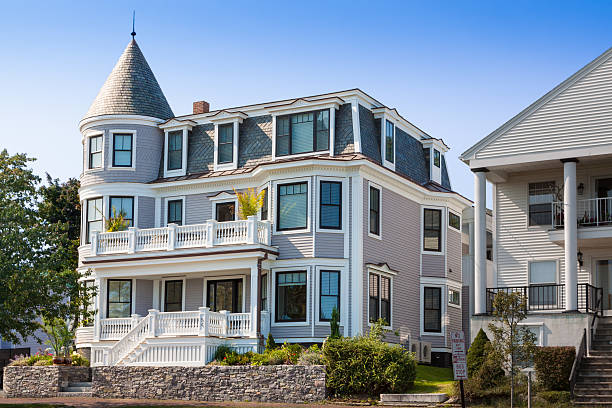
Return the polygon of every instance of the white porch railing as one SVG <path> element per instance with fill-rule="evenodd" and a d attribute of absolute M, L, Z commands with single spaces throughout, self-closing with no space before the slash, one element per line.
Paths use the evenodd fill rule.
<path fill-rule="evenodd" d="M 139 229 L 131 227 L 126 231 L 93 233 L 91 239 L 91 255 L 95 255 L 168 250 L 199 247 L 210 247 L 224 245 L 249 244 L 256 244 L 271 245 L 271 229 L 269 221 L 258 221 L 254 215 L 245 220 L 222 222 L 210 220 L 203 224 L 179 226 L 172 224 L 166 227 L 145 229 Z"/>
<path fill-rule="evenodd" d="M 127 318 L 114 318 L 104 319 L 100 320 L 100 340 L 118 340 L 123 338 L 133 327 L 140 319 L 137 317 L 131 317 Z"/>
<path fill-rule="evenodd" d="M 604 198 L 595 198 L 591 199 L 577 200 L 577 222 L 579 226 L 593 226 L 612 225 L 612 197 L 606 197 Z M 564 202 L 552 202 L 552 218 L 553 228 L 564 227 Z"/>

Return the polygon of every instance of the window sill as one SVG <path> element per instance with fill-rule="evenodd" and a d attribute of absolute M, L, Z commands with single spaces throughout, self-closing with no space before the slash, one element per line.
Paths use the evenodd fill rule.
<path fill-rule="evenodd" d="M 382 240 L 382 236 L 380 235 L 376 235 L 370 232 L 368 232 L 368 236 L 375 239 Z"/>
<path fill-rule="evenodd" d="M 175 170 L 166 170 L 164 173 L 164 177 L 168 177 L 185 176 L 186 174 L 186 170 L 184 169 L 177 169 Z"/>
<path fill-rule="evenodd" d="M 460 309 L 462 309 L 461 305 L 451 304 L 453 303 L 448 303 L 448 306 L 451 307 L 458 309 L 462 310 Z"/>
<path fill-rule="evenodd" d="M 310 324 L 307 320 L 306 322 L 300 321 L 302 322 L 273 322 L 271 323 L 271 327 L 291 327 L 302 326 L 306 327 L 310 326 Z"/>
<path fill-rule="evenodd" d="M 298 234 L 311 233 L 310 228 L 306 228 L 306 229 L 283 230 L 279 231 L 278 230 L 274 230 L 272 235 L 289 235 Z"/>
<path fill-rule="evenodd" d="M 442 332 L 430 332 L 422 331 L 421 334 L 421 336 L 432 336 L 443 337 L 446 335 Z"/>
<path fill-rule="evenodd" d="M 329 150 L 331 149 L 313 152 L 309 152 L 296 154 L 282 155 L 283 156 L 276 155 L 273 160 L 275 161 L 289 159 L 307 157 L 312 156 L 331 155 L 331 150 Z"/>
<path fill-rule="evenodd" d="M 421 254 L 426 255 L 437 255 L 442 256 L 446 254 L 442 251 L 435 251 L 427 250 L 423 250 L 422 249 Z"/>
<path fill-rule="evenodd" d="M 134 171 L 136 170 L 134 166 L 130 167 L 123 167 L 111 166 L 107 169 L 112 170 L 129 171 Z"/>
<path fill-rule="evenodd" d="M 392 325 L 390 326 L 383 326 L 381 327 L 385 330 L 393 331 Z M 374 323 L 368 322 L 368 327 L 370 328 L 374 327 Z"/>
<path fill-rule="evenodd" d="M 393 171 L 395 171 L 395 164 L 386 160 L 384 160 L 384 167 L 389 169 Z"/>
<path fill-rule="evenodd" d="M 237 164 L 233 162 L 229 162 L 231 163 L 215 164 L 214 167 L 214 171 L 237 170 Z"/>
<path fill-rule="evenodd" d="M 317 233 L 332 233 L 341 234 L 345 233 L 345 232 L 344 228 L 340 229 L 324 228 L 317 227 L 316 230 Z"/>

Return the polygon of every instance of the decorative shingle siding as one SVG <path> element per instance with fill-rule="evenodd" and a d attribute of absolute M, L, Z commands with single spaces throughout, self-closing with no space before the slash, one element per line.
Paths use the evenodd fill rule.
<path fill-rule="evenodd" d="M 396 135 L 395 139 L 396 143 L 396 171 L 404 175 L 409 177 L 418 183 L 422 184 L 428 182 L 427 166 L 425 160 L 422 144 L 416 139 L 400 129 L 396 126 Z"/>
<path fill-rule="evenodd" d="M 359 104 L 359 111 L 360 129 L 362 149 L 362 153 L 380 163 L 381 162 L 380 143 L 380 121 L 375 120 L 371 111 Z"/>
<path fill-rule="evenodd" d="M 265 116 L 254 117 L 245 119 L 239 127 L 239 142 L 238 167 L 253 166 L 263 162 L 268 162 L 272 160 L 272 118 L 269 114 Z"/>
<path fill-rule="evenodd" d="M 424 254 L 422 256 L 422 276 L 427 277 L 445 277 L 445 272 L 444 268 L 445 262 L 444 255 Z"/>
<path fill-rule="evenodd" d="M 338 155 L 348 153 L 354 153 L 354 141 L 352 117 L 351 103 L 341 105 L 335 116 L 335 139 L 334 154 Z"/>
<path fill-rule="evenodd" d="M 196 126 L 193 128 L 191 136 L 188 142 L 188 148 L 187 171 L 188 174 L 195 173 L 199 173 L 211 171 L 214 169 L 214 124 L 205 124 Z"/>
<path fill-rule="evenodd" d="M 151 197 L 139 196 L 138 199 L 138 209 L 137 228 L 153 228 L 155 223 L 155 199 Z"/>
<path fill-rule="evenodd" d="M 441 185 L 447 189 L 451 189 L 450 179 L 448 173 L 445 157 L 443 154 L 442 158 L 441 177 Z"/>

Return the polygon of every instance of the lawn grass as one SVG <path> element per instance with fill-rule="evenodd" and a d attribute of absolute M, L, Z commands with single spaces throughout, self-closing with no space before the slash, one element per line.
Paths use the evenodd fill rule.
<path fill-rule="evenodd" d="M 414 394 L 419 393 L 441 393 L 452 394 L 453 384 L 454 384 L 452 368 L 444 368 L 421 365 L 417 365 L 417 372 L 414 387 L 407 392 Z"/>

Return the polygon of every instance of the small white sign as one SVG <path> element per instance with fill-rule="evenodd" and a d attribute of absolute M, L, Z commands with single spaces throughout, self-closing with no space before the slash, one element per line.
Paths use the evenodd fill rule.
<path fill-rule="evenodd" d="M 454 377 L 455 380 L 465 380 L 468 378 L 467 373 L 467 366 L 465 344 L 465 340 L 463 331 L 451 331 L 450 335 L 452 350 L 452 357 Z"/>

